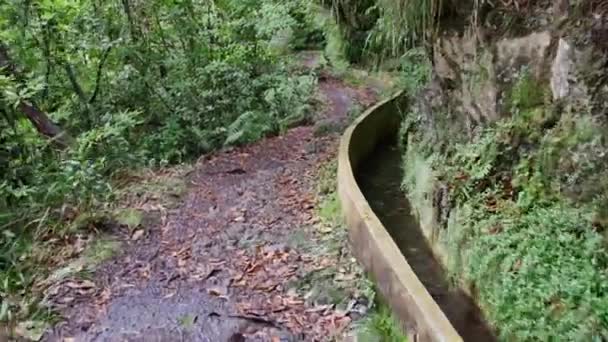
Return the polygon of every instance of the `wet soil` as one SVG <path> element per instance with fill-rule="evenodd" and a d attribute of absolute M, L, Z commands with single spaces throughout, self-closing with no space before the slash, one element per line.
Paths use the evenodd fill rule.
<path fill-rule="evenodd" d="M 63 295 L 63 305 L 59 308 L 64 319 L 43 337 L 48 341 L 302 341 L 323 341 L 341 335 L 356 318 L 348 311 L 329 304 L 311 300 L 292 285 L 314 272 L 332 267 L 345 268 L 354 261 L 345 250 L 341 257 L 320 253 L 312 253 L 290 243 L 295 234 L 301 234 L 308 244 L 317 244 L 316 235 L 309 228 L 317 222 L 315 191 L 317 172 L 320 165 L 334 158 L 339 134 L 315 135 L 315 125 L 295 128 L 280 136 L 266 139 L 255 144 L 220 152 L 201 158 L 189 176 L 187 193 L 173 210 L 164 208 L 157 223 L 145 227 L 144 233 L 136 238 L 128 234 L 119 237 L 124 247 L 121 253 L 100 266 L 87 284 L 87 292 L 76 286 Z M 318 86 L 326 101 L 326 109 L 320 112 L 319 118 L 333 123 L 346 124 L 348 109 L 357 101 L 366 107 L 375 96 L 367 89 L 353 89 L 334 79 L 323 79 Z M 360 299 L 351 293 L 353 304 Z"/>
<path fill-rule="evenodd" d="M 412 213 L 410 204 L 405 195 L 400 189 L 402 177 L 401 166 L 401 159 L 397 146 L 388 144 L 378 147 L 357 173 L 357 179 L 365 196 L 369 202 L 372 208 L 389 232 L 418 277 L 438 304 L 452 324 L 465 341 L 495 341 L 496 339 L 492 331 L 486 323 L 479 309 L 474 302 L 464 291 L 451 285 L 444 270 L 433 254 L 432 250 L 422 232 L 416 218 Z"/>

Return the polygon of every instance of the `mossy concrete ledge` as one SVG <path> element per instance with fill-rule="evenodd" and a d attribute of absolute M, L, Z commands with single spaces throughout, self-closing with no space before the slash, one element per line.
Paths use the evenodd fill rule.
<path fill-rule="evenodd" d="M 409 335 L 414 335 L 418 341 L 463 341 L 414 272 L 385 228 L 371 208 L 359 188 L 354 175 L 357 168 L 374 151 L 375 147 L 388 139 L 394 138 L 399 128 L 401 110 L 405 108 L 406 102 L 402 93 L 397 93 L 392 97 L 370 108 L 347 129 L 341 140 L 339 153 L 338 180 L 338 191 L 342 207 L 342 211 L 349 229 L 349 238 L 357 258 L 372 276 L 385 299 L 403 325 Z"/>

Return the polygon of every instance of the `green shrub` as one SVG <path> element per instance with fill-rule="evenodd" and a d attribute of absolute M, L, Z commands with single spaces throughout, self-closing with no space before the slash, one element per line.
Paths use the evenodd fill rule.
<path fill-rule="evenodd" d="M 411 96 L 415 96 L 419 91 L 424 86 L 430 81 L 431 75 L 432 67 L 426 52 L 420 48 L 414 48 L 406 51 L 399 59 L 400 64 L 399 71 L 398 86 L 406 91 Z"/>
<path fill-rule="evenodd" d="M 524 72 L 509 91 L 508 103 L 511 116 L 479 128 L 466 139 L 452 139 L 461 143 L 447 144 L 444 149 L 436 149 L 433 140 L 435 135 L 447 135 L 449 131 L 437 124 L 421 126 L 417 114 L 409 114 L 404 119 L 401 133 L 404 162 L 404 184 L 415 210 L 426 225 L 438 224 L 439 240 L 448 252 L 448 271 L 457 283 L 469 286 L 489 320 L 498 330 L 502 341 L 598 341 L 608 338 L 608 252 L 606 248 L 606 181 L 606 130 L 604 122 L 585 112 L 575 113 L 560 111 L 547 101 L 546 87 Z M 447 189 L 447 197 L 438 198 L 436 189 Z M 444 216 L 434 217 L 437 210 Z"/>
<path fill-rule="evenodd" d="M 467 279 L 477 284 L 479 298 L 490 320 L 496 324 L 505 340 L 573 340 L 587 341 L 607 337 L 608 325 L 608 286 L 606 268 L 608 261 L 603 236 L 593 231 L 589 212 L 560 204 L 556 204 L 546 208 L 534 207 L 516 217 L 500 212 L 490 215 L 479 206 L 465 224 L 472 230 L 467 242 L 462 244 L 465 263 L 463 271 Z"/>
<path fill-rule="evenodd" d="M 117 178 L 127 170 L 184 162 L 225 145 L 248 143 L 306 121 L 309 116 L 309 101 L 316 85 L 314 76 L 293 74 L 283 53 L 297 47 L 318 42 L 319 31 L 307 13 L 309 3 L 305 1 L 284 2 L 275 0 L 198 2 L 134 1 L 60 1 L 28 2 L 10 0 L 0 3 L 0 201 L 0 296 L 5 299 L 0 307 L 0 321 L 25 319 L 31 311 L 21 309 L 20 303 L 30 302 L 29 288 L 35 278 L 46 274 L 44 260 L 31 261 L 36 244 L 59 236 L 61 241 L 69 241 L 74 215 L 101 216 L 111 204 Z M 58 137 L 48 137 L 35 129 L 36 120 L 25 118 L 21 104 L 28 104 L 62 128 L 69 141 L 58 145 Z"/>
<path fill-rule="evenodd" d="M 442 160 L 433 164 L 437 177 L 448 184 L 452 209 L 447 227 L 446 238 L 449 254 L 449 271 L 458 279 L 474 286 L 476 295 L 490 322 L 496 326 L 503 340 L 579 340 L 584 341 L 605 338 L 608 331 L 608 281 L 608 255 L 603 234 L 596 229 L 601 222 L 601 211 L 593 201 L 573 203 L 562 192 L 565 186 L 551 174 L 560 174 L 559 161 L 567 155 L 565 148 L 548 143 L 564 132 L 557 129 L 545 133 L 545 137 L 537 141 L 533 148 L 519 149 L 503 138 L 523 130 L 512 119 L 487 129 L 471 143 L 456 145 L 448 158 L 432 153 L 430 160 Z M 405 183 L 417 212 L 430 215 L 426 208 L 435 205 L 432 190 L 422 195 L 416 193 L 425 181 L 425 175 L 416 172 L 415 146 L 407 146 Z M 543 165 L 543 157 L 557 149 L 561 157 Z"/>
<path fill-rule="evenodd" d="M 381 304 L 363 323 L 358 335 L 358 339 L 362 341 L 377 342 L 408 342 L 407 338 L 403 333 L 398 322 L 390 310 L 386 305 Z"/>

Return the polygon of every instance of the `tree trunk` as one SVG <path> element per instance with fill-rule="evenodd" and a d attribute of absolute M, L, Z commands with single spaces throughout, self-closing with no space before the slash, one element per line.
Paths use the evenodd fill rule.
<path fill-rule="evenodd" d="M 39 133 L 53 140 L 58 145 L 62 147 L 66 147 L 70 144 L 71 138 L 57 125 L 50 119 L 46 113 L 39 109 L 32 103 L 22 101 L 17 107 L 29 120 Z M 0 71 L 4 71 L 18 80 L 22 79 L 20 73 L 12 62 L 8 53 L 8 49 L 3 42 L 0 42 Z"/>
<path fill-rule="evenodd" d="M 26 116 L 40 134 L 52 139 L 63 147 L 68 147 L 70 139 L 60 127 L 50 120 L 46 114 L 29 103 L 21 102 L 18 107 L 21 112 Z"/>

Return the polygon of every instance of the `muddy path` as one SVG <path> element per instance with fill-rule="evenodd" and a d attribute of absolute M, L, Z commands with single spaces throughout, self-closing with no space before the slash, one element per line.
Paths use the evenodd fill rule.
<path fill-rule="evenodd" d="M 317 221 L 315 190 L 317 173 L 320 165 L 334 157 L 340 132 L 318 135 L 318 124 L 295 128 L 278 137 L 269 138 L 252 145 L 206 156 L 199 160 L 187 180 L 187 193 L 174 209 L 163 210 L 157 223 L 145 228 L 144 232 L 135 238 L 128 235 L 123 238 L 122 252 L 103 264 L 86 284 L 94 289 L 80 292 L 76 285 L 69 295 L 79 299 L 61 309 L 64 318 L 44 339 L 50 341 L 323 341 L 341 337 L 361 314 L 359 308 L 366 305 L 357 291 L 343 291 L 341 302 L 347 305 L 337 305 L 321 291 L 313 292 L 314 285 L 301 286 L 314 274 L 329 270 L 348 270 L 356 266 L 344 242 L 337 253 L 319 252 L 318 237 L 312 228 Z M 333 78 L 321 78 L 318 90 L 325 99 L 325 108 L 318 113 L 318 123 L 344 125 L 349 111 L 356 102 L 366 107 L 375 99 L 370 90 L 352 88 Z"/>

